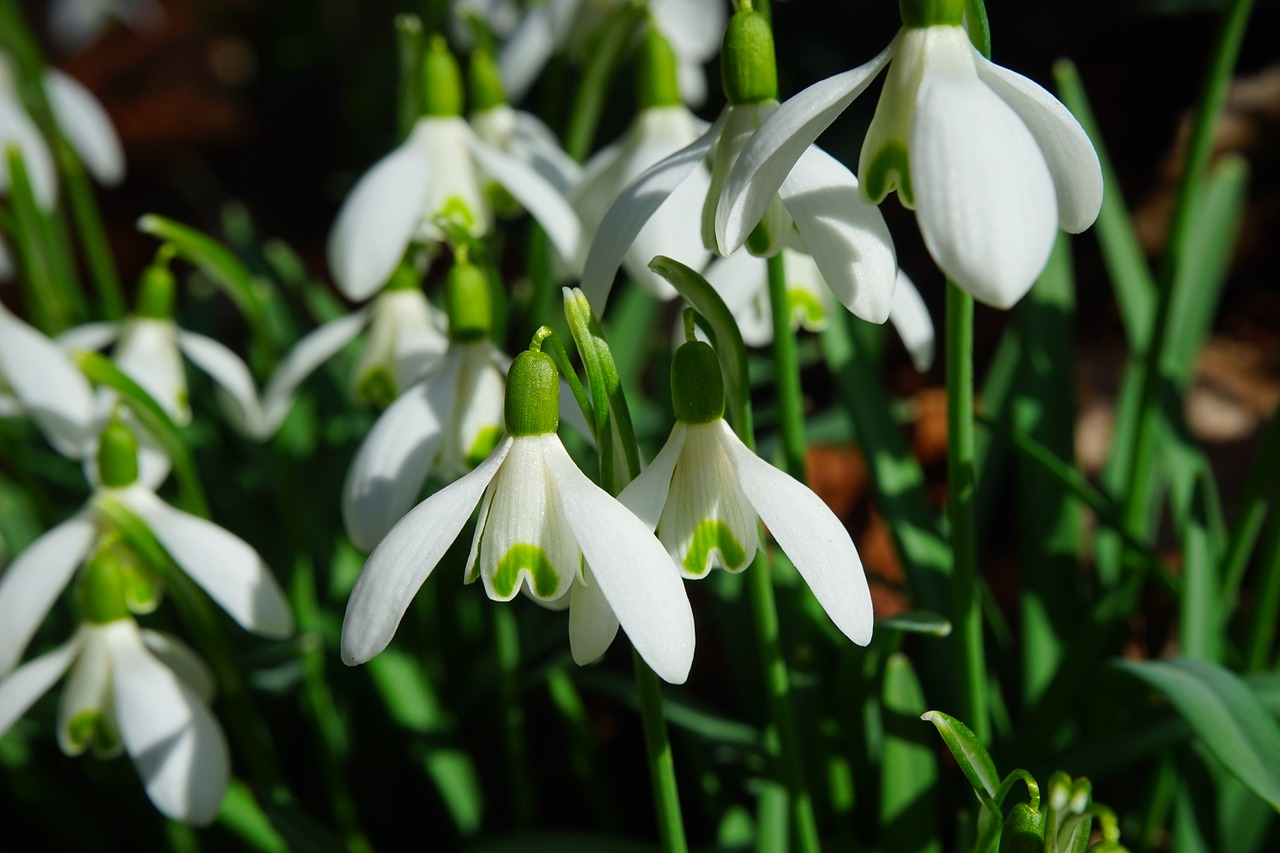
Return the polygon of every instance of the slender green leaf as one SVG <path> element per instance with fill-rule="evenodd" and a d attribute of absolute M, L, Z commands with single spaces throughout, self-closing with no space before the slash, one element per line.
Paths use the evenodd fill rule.
<path fill-rule="evenodd" d="M 233 833 L 247 848 L 268 853 L 284 853 L 290 849 L 287 842 L 275 829 L 247 786 L 240 779 L 233 779 L 226 790 L 218 816 L 218 821 Z"/>
<path fill-rule="evenodd" d="M 911 610 L 877 621 L 876 630 L 894 630 L 906 633 L 914 633 L 937 637 L 946 637 L 951 633 L 952 627 L 950 622 L 944 617 L 938 614 L 922 610 Z"/>
<path fill-rule="evenodd" d="M 920 718 L 933 724 L 982 803 L 996 815 L 1000 815 L 1000 810 L 993 799 L 1001 786 L 1001 779 L 988 752 L 966 724 L 942 712 L 934 710 L 922 714 Z"/>

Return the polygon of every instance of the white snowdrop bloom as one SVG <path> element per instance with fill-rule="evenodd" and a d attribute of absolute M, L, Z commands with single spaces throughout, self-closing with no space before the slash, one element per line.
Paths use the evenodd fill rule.
<path fill-rule="evenodd" d="M 582 285 L 596 311 L 603 310 L 603 299 L 620 264 L 629 276 L 657 298 L 672 299 L 677 292 L 666 280 L 647 268 L 654 255 L 667 255 L 695 269 L 702 269 L 711 258 L 700 237 L 700 211 L 710 185 L 710 174 L 699 155 L 691 158 L 682 156 L 715 131 L 681 104 L 676 96 L 670 47 L 652 32 L 646 39 L 637 71 L 640 111 L 622 138 L 597 152 L 585 165 L 581 181 L 571 197 L 583 224 L 591 230 L 590 251 Z M 641 181 L 659 162 L 668 162 L 681 157 L 681 180 L 655 190 Z"/>
<path fill-rule="evenodd" d="M 82 622 L 70 641 L 0 677 L 0 737 L 69 670 L 58 713 L 57 738 L 63 752 L 74 757 L 90 749 L 106 759 L 127 751 L 154 805 L 167 817 L 203 826 L 215 817 L 229 778 L 228 748 L 221 730 L 208 708 L 216 686 L 212 674 L 197 654 L 174 636 L 140 629 L 129 614 L 126 589 L 129 582 L 119 563 L 109 558 L 95 559 L 81 576 L 76 593 Z"/>
<path fill-rule="evenodd" d="M 748 346 L 761 347 L 769 345 L 773 338 L 772 314 L 769 301 L 767 268 L 765 262 L 742 248 L 726 258 L 719 258 L 712 262 L 705 275 L 707 281 L 717 290 L 736 320 L 744 341 Z M 812 257 L 801 251 L 783 249 L 790 328 L 818 332 L 826 328 L 835 305 L 834 297 Z M 926 306 L 917 288 L 905 273 L 898 270 L 888 317 L 901 339 L 917 371 L 926 373 L 933 363 L 936 340 L 935 330 Z M 683 341 L 683 325 L 679 324 L 677 330 L 678 340 Z"/>
<path fill-rule="evenodd" d="M 425 60 L 427 110 L 402 144 L 372 167 L 356 184 L 340 210 L 328 242 L 329 265 L 339 289 L 353 301 L 365 301 L 387 282 L 413 240 L 442 241 L 445 236 L 437 220 L 444 219 L 474 236 L 486 234 L 493 224 L 494 210 L 484 186 L 487 180 L 499 185 L 538 221 L 561 256 L 572 263 L 579 255 L 580 228 L 577 217 L 563 196 L 532 167 L 482 140 L 461 116 L 462 93 L 459 69 L 439 37 L 429 46 Z"/>
<path fill-rule="evenodd" d="M 559 407 L 558 374 L 549 356 L 531 351 L 520 354 L 512 364 L 507 386 L 505 410 L 507 433 L 487 459 L 471 472 L 426 499 L 396 524 L 368 558 L 349 600 L 342 632 L 342 660 L 352 665 L 367 661 L 387 647 L 414 595 L 479 505 L 479 516 L 466 569 L 467 581 L 480 580 L 490 599 L 508 602 L 523 590 L 541 602 L 562 604 L 568 597 L 570 642 L 575 661 L 586 664 L 606 652 L 620 625 L 649 666 L 664 680 L 681 684 L 687 677 L 695 647 L 692 614 L 675 566 L 653 534 L 624 507 L 580 472 L 555 434 Z"/>
<path fill-rule="evenodd" d="M 845 526 L 816 494 L 794 479 L 759 458 L 741 442 L 723 418 L 724 398 L 719 362 L 711 346 L 695 340 L 678 348 L 672 366 L 672 390 L 677 422 L 666 444 L 648 467 L 618 495 L 620 500 L 651 528 L 687 577 L 702 578 L 716 565 L 737 572 L 749 565 L 759 546 L 758 526 L 761 519 L 837 627 L 856 644 L 865 645 L 871 640 L 873 617 L 869 588 L 859 557 Z"/>
<path fill-rule="evenodd" d="M 65 51 L 74 51 L 84 48 L 96 39 L 113 21 L 119 21 L 136 30 L 142 31 L 155 29 L 165 21 L 164 7 L 156 0 L 53 0 L 48 7 L 49 33 L 56 44 Z"/>
<path fill-rule="evenodd" d="M 703 164 L 710 166 L 710 184 L 699 182 L 696 203 L 701 213 L 698 229 L 705 246 L 716 248 L 714 225 L 720 191 L 745 141 L 777 106 L 770 31 L 758 12 L 738 12 L 729 23 L 722 58 L 729 102 L 709 130 L 691 144 L 663 160 L 635 179 L 620 195 L 604 218 L 586 261 L 582 287 L 597 308 L 603 308 L 618 264 L 635 234 L 661 206 L 689 191 L 689 183 L 702 173 Z M 843 165 L 816 147 L 810 147 L 763 212 L 764 220 L 749 248 L 756 254 L 773 255 L 788 245 L 810 254 L 836 298 L 858 317 L 880 324 L 888 317 L 898 268 L 889 231 L 878 209 L 861 199 L 856 178 Z M 770 60 L 761 68 L 762 56 Z"/>
<path fill-rule="evenodd" d="M 102 483 L 84 508 L 37 539 L 15 558 L 0 577 L 0 675 L 9 670 L 21 657 L 30 640 L 79 567 L 95 554 L 116 547 L 118 534 L 112 515 L 123 510 L 144 523 L 175 563 L 244 629 L 266 636 L 280 639 L 293 633 L 293 620 L 279 585 L 257 552 L 240 538 L 213 523 L 171 507 L 138 479 L 137 444 L 131 429 L 115 419 L 104 430 L 98 462 Z M 134 600 L 135 609 L 145 610 L 154 605 L 146 597 Z"/>
<path fill-rule="evenodd" d="M 57 173 L 51 152 L 42 135 L 28 114 L 19 94 L 15 67 L 7 55 L 0 53 L 0 153 L 14 146 L 21 153 L 34 196 L 38 204 L 46 210 L 53 210 L 57 197 Z M 7 155 L 0 159 L 0 193 L 9 194 L 11 185 Z"/>
<path fill-rule="evenodd" d="M 623 8 L 627 0 L 549 0 L 544 3 L 528 4 L 524 16 L 504 44 L 499 60 L 504 87 L 514 100 L 520 100 L 532 86 L 551 55 L 563 52 L 581 60 L 584 46 L 593 42 L 613 15 Z M 716 55 L 726 15 L 726 4 L 720 0 L 649 0 L 647 7 L 652 27 L 671 43 L 677 59 L 680 92 L 682 101 L 696 107 L 706 99 L 706 81 L 702 66 Z"/>
<path fill-rule="evenodd" d="M 83 374 L 56 343 L 0 305 L 0 416 L 29 416 L 58 451 L 69 458 L 80 458 L 87 452 L 95 429 L 93 393 Z"/>
<path fill-rule="evenodd" d="M 724 187 L 714 225 L 722 250 L 740 245 L 815 138 L 888 66 L 886 82 L 862 148 L 859 166 L 864 196 L 877 203 L 896 187 L 903 204 L 915 208 L 926 246 L 943 272 L 978 300 L 996 307 L 1009 308 L 1025 294 L 1045 265 L 1057 230 L 1081 232 L 1095 221 L 1103 194 L 1098 158 L 1086 134 L 1064 106 L 1037 84 L 984 58 L 971 44 L 961 23 L 964 3 L 954 0 L 941 3 L 902 5 L 905 25 L 886 50 L 866 64 L 810 86 L 771 114 L 743 149 Z"/>

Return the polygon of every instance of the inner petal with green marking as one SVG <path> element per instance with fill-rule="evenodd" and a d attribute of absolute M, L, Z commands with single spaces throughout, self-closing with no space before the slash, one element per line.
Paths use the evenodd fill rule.
<path fill-rule="evenodd" d="M 691 546 L 683 561 L 682 565 L 687 575 L 697 578 L 704 577 L 716 563 L 731 571 L 738 571 L 745 567 L 746 562 L 744 549 L 734 536 L 728 525 L 719 520 L 709 519 L 699 524 L 694 531 Z"/>
<path fill-rule="evenodd" d="M 522 576 L 527 579 L 535 596 L 542 598 L 552 598 L 559 584 L 560 574 L 541 547 L 533 544 L 520 543 L 510 547 L 499 562 L 492 580 L 494 590 L 504 599 L 510 599 L 518 591 Z"/>

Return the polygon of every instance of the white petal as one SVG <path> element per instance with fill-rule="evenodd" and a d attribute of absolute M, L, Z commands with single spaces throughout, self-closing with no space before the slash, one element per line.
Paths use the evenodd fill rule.
<path fill-rule="evenodd" d="M 0 676 L 9 671 L 21 658 L 32 637 L 89 552 L 94 540 L 96 528 L 89 513 L 81 512 L 44 534 L 22 551 L 0 576 Z"/>
<path fill-rule="evenodd" d="M 680 458 L 687 433 L 687 425 L 681 421 L 677 421 L 666 443 L 648 467 L 641 471 L 639 475 L 618 494 L 617 499 L 642 521 L 651 531 L 656 529 L 667 499 L 675 466 Z"/>
<path fill-rule="evenodd" d="M 759 347 L 769 344 L 773 337 L 767 290 L 767 269 L 765 260 L 753 255 L 744 246 L 727 257 L 713 259 L 705 274 L 705 278 L 720 295 L 732 314 L 747 346 Z M 683 324 L 678 322 L 677 336 L 679 344 L 684 342 Z"/>
<path fill-rule="evenodd" d="M 649 7 L 655 23 L 662 34 L 670 43 L 677 56 L 699 64 L 712 58 L 719 52 L 726 19 L 727 6 L 723 3 L 700 0 L 650 0 Z"/>
<path fill-rule="evenodd" d="M 584 580 L 580 580 L 573 585 L 570 595 L 569 630 L 571 650 L 574 661 L 580 665 L 586 665 L 600 658 L 612 643 L 619 627 L 619 623 L 595 578 L 588 571 Z"/>
<path fill-rule="evenodd" d="M 510 450 L 512 441 L 508 435 L 496 448 L 487 460 L 470 473 L 426 499 L 396 524 L 366 561 L 348 602 L 342 629 L 341 654 L 345 664 L 354 665 L 370 660 L 388 645 L 414 596 L 463 527 Z"/>
<path fill-rule="evenodd" d="M 79 650 L 78 635 L 58 648 L 33 660 L 0 679 L 0 738 L 42 696 L 49 690 L 52 686 L 68 669 Z"/>
<path fill-rule="evenodd" d="M 44 86 L 55 121 L 90 173 L 100 182 L 107 185 L 116 185 L 123 179 L 125 171 L 124 157 L 120 140 L 109 117 L 99 101 L 79 82 L 54 68 L 45 71 Z"/>
<path fill-rule="evenodd" d="M 247 630 L 273 638 L 288 637 L 294 630 L 293 618 L 278 583 L 257 552 L 239 537 L 213 523 L 170 507 L 143 486 L 135 485 L 115 493 L 126 506 L 146 522 L 161 544 L 180 567 L 189 575 L 239 624 Z"/>
<path fill-rule="evenodd" d="M 64 351 L 73 352 L 77 350 L 90 351 L 99 351 L 104 349 L 119 336 L 123 325 L 119 323 L 97 322 L 91 322 L 74 327 L 58 334 L 55 340 Z"/>
<path fill-rule="evenodd" d="M 277 365 L 263 392 L 261 406 L 261 419 L 250 433 L 262 441 L 274 434 L 290 410 L 294 393 L 303 381 L 322 364 L 338 352 L 350 341 L 355 338 L 368 322 L 368 311 L 362 310 L 335 319 L 325 323 L 298 340 Z"/>
<path fill-rule="evenodd" d="M 893 242 L 879 209 L 862 198 L 856 179 L 848 169 L 816 146 L 810 146 L 801 156 L 779 190 L 779 196 L 792 217 L 808 251 L 837 300 L 856 315 L 873 323 L 882 323 L 888 318 L 897 268 Z"/>
<path fill-rule="evenodd" d="M 551 242 L 570 265 L 575 266 L 580 255 L 582 238 L 581 227 L 576 214 L 560 192 L 534 169 L 518 159 L 485 143 L 475 136 L 470 135 L 471 150 L 479 166 L 510 193 L 545 230 Z"/>
<path fill-rule="evenodd" d="M 533 84 L 538 75 L 555 48 L 555 35 L 551 9 L 548 4 L 538 4 L 530 7 L 514 32 L 504 45 L 499 57 L 499 71 L 506 94 L 514 102 L 519 101 Z"/>
<path fill-rule="evenodd" d="M 740 442 L 725 423 L 721 421 L 725 445 L 732 455 L 743 492 L 781 548 L 786 554 L 837 627 L 859 646 L 868 644 L 872 635 L 873 614 L 868 584 L 857 552 L 845 527 L 821 499 L 804 485 L 760 459 Z"/>
<path fill-rule="evenodd" d="M 451 398 L 441 398 L 441 407 L 437 410 L 447 423 L 438 460 L 438 471 L 448 479 L 464 474 L 485 458 L 505 432 L 505 377 L 510 360 L 489 340 L 455 343 L 452 349 L 458 353 L 458 367 L 455 379 L 451 381 Z"/>
<path fill-rule="evenodd" d="M 171 319 L 155 319 L 140 317 L 131 317 L 124 324 L 112 358 L 120 370 L 136 382 L 169 414 L 177 425 L 185 425 L 191 418 L 185 374 L 177 343 L 177 326 Z"/>
<path fill-rule="evenodd" d="M 38 204 L 46 211 L 52 210 L 57 198 L 57 176 L 52 156 L 41 134 L 16 99 L 2 98 L 0 102 L 0 151 L 6 151 L 12 146 L 21 152 L 33 194 Z M 6 157 L 0 164 L 0 193 L 8 195 L 11 183 Z"/>
<path fill-rule="evenodd" d="M 559 140 L 541 119 L 530 113 L 514 110 L 514 129 L 509 142 L 511 153 L 526 160 L 565 197 L 581 177 L 582 167 L 565 153 Z"/>
<path fill-rule="evenodd" d="M 421 491 L 442 439 L 444 423 L 452 405 L 458 374 L 459 358 L 454 354 L 440 372 L 407 390 L 377 420 L 353 459 L 344 484 L 342 508 L 346 529 L 357 546 L 365 550 L 372 550 L 392 526 L 405 515 Z"/>
<path fill-rule="evenodd" d="M 197 697 L 205 704 L 212 703 L 216 693 L 216 678 L 207 663 L 186 643 L 174 635 L 163 632 L 141 629 L 141 637 L 146 647 L 158 660 L 175 673 L 186 686 L 190 687 Z"/>
<path fill-rule="evenodd" d="M 195 692 L 146 651 L 133 620 L 120 620 L 101 629 L 111 632 L 108 639 L 111 654 L 116 716 L 122 739 L 154 805 L 166 816 L 197 825 L 209 824 L 217 814 L 229 777 L 228 745 L 217 721 Z"/>
<path fill-rule="evenodd" d="M 582 278 L 582 288 L 597 313 L 603 310 L 617 270 L 646 225 L 683 182 L 703 164 L 723 126 L 724 112 L 716 123 L 698 138 L 683 148 L 651 166 L 625 188 L 615 200 L 596 229 Z M 687 219 L 693 222 L 694 234 L 698 234 L 699 205 Z M 655 252 L 674 256 L 674 249 L 669 245 Z M 703 198 L 709 178 L 704 169 Z M 642 262 L 647 265 L 651 255 Z"/>
<path fill-rule="evenodd" d="M 234 407 L 232 420 L 240 428 L 261 421 L 261 414 L 256 385 L 246 364 L 232 351 L 217 341 L 201 335 L 179 330 L 176 342 L 189 360 L 215 381 L 226 396 L 226 404 Z"/>
<path fill-rule="evenodd" d="M 926 305 L 918 290 L 905 273 L 899 270 L 889 317 L 909 354 L 915 369 L 921 373 L 927 372 L 932 364 L 935 352 L 935 330 Z"/>
<path fill-rule="evenodd" d="M 580 472 L 557 440 L 558 452 L 548 452 L 546 458 L 565 517 L 580 546 L 592 575 L 637 651 L 659 676 L 670 683 L 684 683 L 691 666 L 695 643 L 692 613 L 680 576 L 662 545 L 639 519 Z"/>
<path fill-rule="evenodd" d="M 1009 308 L 1025 294 L 1046 264 L 1057 229 L 1057 204 L 1052 180 L 1040 148 L 1022 120 L 967 68 L 960 64 L 968 59 L 933 50 L 919 92 L 909 146 L 910 170 L 919 223 L 926 246 L 940 269 L 978 300 L 998 308 Z"/>
<path fill-rule="evenodd" d="M 1044 88 L 1027 78 L 993 63 L 975 52 L 978 73 L 981 79 L 1016 112 L 1032 133 L 1052 174 L 1058 205 L 1059 227 L 1071 233 L 1079 233 L 1094 223 L 1100 209 L 1103 193 L 1102 177 L 1097 153 L 1086 133 L 1068 109 Z"/>
<path fill-rule="evenodd" d="M 93 429 L 94 405 L 88 382 L 80 371 L 54 342 L 0 306 L 0 376 L 55 447 L 65 455 L 78 459 L 84 452 Z"/>
<path fill-rule="evenodd" d="M 719 252 L 725 256 L 743 244 L 761 218 L 794 165 L 817 138 L 870 83 L 892 57 L 892 45 L 866 64 L 814 84 L 785 102 L 768 117 L 742 151 L 731 172 L 717 207 L 716 231 Z"/>
<path fill-rule="evenodd" d="M 335 282 L 346 297 L 357 302 L 367 300 L 384 285 L 399 263 L 424 214 L 427 202 L 432 163 L 411 135 L 408 140 L 378 162 L 361 178 L 342 205 L 328 242 L 328 260 Z"/>
<path fill-rule="evenodd" d="M 694 108 L 700 107 L 705 103 L 707 92 L 706 73 L 700 61 L 685 61 L 677 56 L 677 86 L 682 102 Z"/>

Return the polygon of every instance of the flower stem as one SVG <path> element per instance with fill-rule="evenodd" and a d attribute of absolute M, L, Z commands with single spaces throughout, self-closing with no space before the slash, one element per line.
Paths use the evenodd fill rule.
<path fill-rule="evenodd" d="M 948 280 L 946 307 L 946 369 L 948 440 L 948 510 L 951 530 L 953 625 L 960 645 L 961 717 L 983 743 L 990 741 L 990 727 L 980 605 L 978 596 L 974 521 L 975 507 L 975 457 L 973 383 L 973 333 L 974 303 L 972 297 Z"/>
<path fill-rule="evenodd" d="M 785 264 L 782 251 L 766 259 L 769 298 L 773 330 L 773 341 L 772 345 L 785 465 L 788 474 L 801 482 L 805 482 L 805 466 L 806 446 L 800 376 L 795 338 L 790 328 L 790 313 L 787 302 Z"/>
<path fill-rule="evenodd" d="M 517 681 L 520 660 L 519 635 L 515 616 L 509 607 L 499 606 L 494 609 L 494 626 L 497 660 L 500 673 L 500 686 L 504 737 L 508 762 L 508 777 L 512 806 L 512 817 L 517 828 L 526 829 L 531 825 L 534 813 L 534 805 L 524 738 L 524 711 L 518 697 Z"/>
<path fill-rule="evenodd" d="M 126 307 L 119 278 L 91 186 L 82 164 L 65 140 L 58 139 L 55 146 L 63 176 L 66 182 L 71 209 L 90 274 L 99 298 L 103 315 L 110 320 L 117 320 L 125 315 Z"/>
<path fill-rule="evenodd" d="M 664 853 L 684 853 L 687 849 L 678 790 L 674 772 L 674 764 L 664 716 L 660 684 L 657 676 L 633 648 L 633 661 L 656 813 L 659 829 L 661 847 Z"/>

